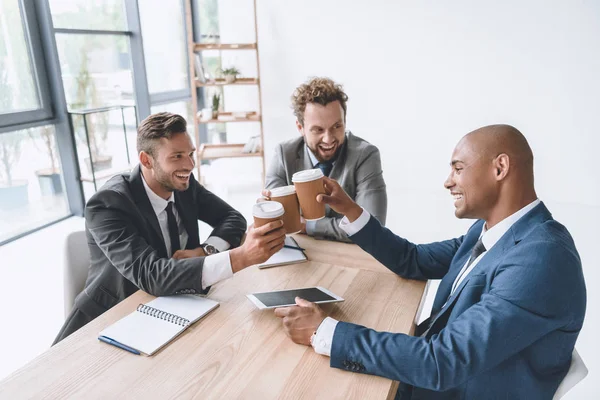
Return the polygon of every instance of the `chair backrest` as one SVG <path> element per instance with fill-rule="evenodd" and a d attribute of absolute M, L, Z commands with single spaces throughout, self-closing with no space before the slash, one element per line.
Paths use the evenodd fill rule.
<path fill-rule="evenodd" d="M 83 290 L 88 274 L 90 258 L 86 235 L 85 231 L 77 231 L 69 234 L 66 239 L 64 250 L 63 282 L 64 286 L 64 301 L 65 319 L 69 314 L 73 307 L 76 296 Z"/>
<path fill-rule="evenodd" d="M 579 355 L 576 349 L 574 348 L 572 356 L 571 364 L 567 374 L 559 386 L 552 400 L 558 400 L 563 397 L 566 393 L 587 376 L 588 370 L 583 361 Z"/>

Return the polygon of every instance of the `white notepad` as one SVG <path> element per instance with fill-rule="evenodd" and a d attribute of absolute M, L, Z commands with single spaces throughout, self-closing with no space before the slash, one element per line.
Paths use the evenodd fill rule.
<path fill-rule="evenodd" d="M 193 295 L 160 296 L 146 304 L 140 304 L 135 311 L 102 331 L 99 336 L 103 336 L 111 340 L 128 347 L 150 356 L 171 341 L 189 326 L 219 306 L 219 302 Z"/>
<path fill-rule="evenodd" d="M 258 268 L 266 268 L 300 263 L 308 261 L 308 260 L 305 254 L 302 250 L 284 247 L 279 251 L 269 258 L 265 263 L 258 265 Z M 285 245 L 296 247 L 300 247 L 292 237 L 288 236 L 285 239 Z"/>

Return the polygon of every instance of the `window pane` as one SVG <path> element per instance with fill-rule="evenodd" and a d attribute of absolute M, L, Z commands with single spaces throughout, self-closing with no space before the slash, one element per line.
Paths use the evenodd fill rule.
<path fill-rule="evenodd" d="M 178 102 L 170 103 L 152 106 L 151 111 L 152 114 L 160 112 L 169 112 L 183 116 L 186 119 L 188 132 L 192 138 L 195 145 L 197 145 L 195 135 L 193 114 L 192 110 L 191 101 L 180 101 Z"/>
<path fill-rule="evenodd" d="M 181 0 L 145 0 L 139 2 L 141 28 L 144 41 L 144 52 L 149 90 L 150 94 L 185 89 L 189 87 L 185 27 Z"/>
<path fill-rule="evenodd" d="M 61 166 L 56 146 L 54 125 L 41 127 L 0 134 L 0 242 L 22 233 L 56 220 L 69 214 L 62 177 Z"/>
<path fill-rule="evenodd" d="M 75 114 L 71 116 L 75 135 L 79 166 L 82 179 L 82 184 L 86 201 L 95 193 L 92 171 L 96 178 L 96 184 L 98 189 L 109 179 L 115 175 L 128 170 L 137 163 L 136 140 L 136 119 L 134 107 L 125 107 L 122 114 L 120 109 L 90 113 L 85 116 Z M 84 117 L 87 125 L 87 136 L 85 131 Z"/>
<path fill-rule="evenodd" d="M 58 34 L 56 38 L 61 66 L 61 72 L 68 106 L 70 110 L 88 108 L 94 108 L 118 104 L 133 104 L 133 86 L 128 38 L 121 35 Z"/>
<path fill-rule="evenodd" d="M 54 28 L 86 29 L 109 30 L 120 30 L 122 31 L 127 29 L 125 9 L 124 8 L 124 0 L 50 0 L 51 10 Z"/>
<path fill-rule="evenodd" d="M 198 0 L 197 5 L 200 11 L 200 30 L 201 42 L 206 43 L 220 42 L 219 26 L 218 0 Z"/>
<path fill-rule="evenodd" d="M 40 103 L 32 68 L 31 60 L 26 40 L 18 0 L 1 0 L 0 5 L 0 114 L 36 109 L 40 108 Z"/>

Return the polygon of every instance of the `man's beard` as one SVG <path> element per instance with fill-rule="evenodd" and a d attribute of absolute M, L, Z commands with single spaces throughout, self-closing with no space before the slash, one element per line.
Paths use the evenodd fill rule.
<path fill-rule="evenodd" d="M 155 163 L 154 168 L 154 172 L 156 181 L 166 190 L 170 192 L 173 192 L 177 190 L 169 178 L 169 175 L 162 169 L 158 163 Z"/>

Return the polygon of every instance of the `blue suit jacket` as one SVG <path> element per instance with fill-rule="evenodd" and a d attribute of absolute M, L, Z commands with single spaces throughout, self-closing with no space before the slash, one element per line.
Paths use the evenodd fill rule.
<path fill-rule="evenodd" d="M 411 279 L 442 279 L 431 314 L 438 313 L 426 337 L 415 337 L 397 333 L 378 332 L 355 324 L 340 322 L 335 329 L 331 354 L 331 367 L 387 377 L 414 386 L 412 399 L 550 399 L 568 370 L 573 349 L 584 319 L 586 303 L 586 290 L 579 256 L 568 230 L 554 219 L 542 202 L 516 222 L 484 256 L 448 299 L 451 287 L 482 231 L 483 221 L 478 221 L 460 238 L 418 246 L 395 235 L 372 218 L 362 230 L 351 237 L 354 242 L 400 276 Z"/>

